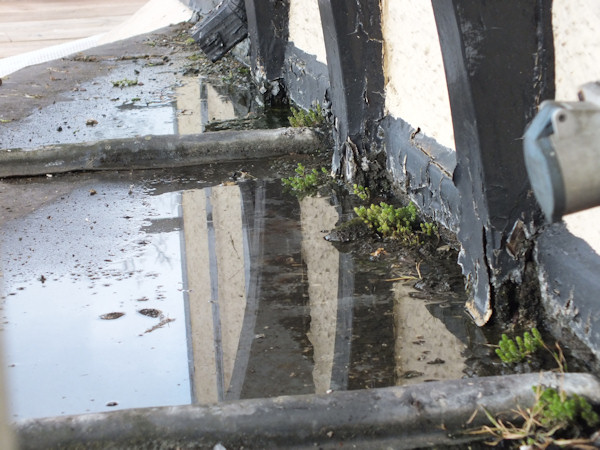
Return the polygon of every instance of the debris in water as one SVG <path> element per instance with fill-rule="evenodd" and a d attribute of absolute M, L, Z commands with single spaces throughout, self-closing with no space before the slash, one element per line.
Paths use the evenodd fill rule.
<path fill-rule="evenodd" d="M 175 319 L 169 318 L 164 318 L 166 319 L 161 320 L 158 324 L 148 329 L 144 332 L 144 334 L 149 333 L 159 328 L 160 328 L 169 323 L 175 321 Z"/>
<path fill-rule="evenodd" d="M 371 253 L 370 254 L 371 257 L 376 258 L 380 256 L 381 255 L 387 255 L 387 251 L 383 248 L 381 247 Z"/>
<path fill-rule="evenodd" d="M 138 310 L 138 313 L 149 317 L 156 318 L 162 315 L 161 311 L 157 309 L 146 308 L 144 309 Z"/>
<path fill-rule="evenodd" d="M 436 358 L 435 360 L 427 362 L 427 364 L 432 365 L 445 364 L 445 360 L 444 360 L 440 358 Z"/>
<path fill-rule="evenodd" d="M 404 372 L 401 376 L 401 378 L 408 379 L 419 377 L 423 375 L 423 373 L 418 371 L 412 370 L 411 370 Z"/>
<path fill-rule="evenodd" d="M 110 313 L 105 314 L 98 316 L 103 320 L 114 320 L 119 318 L 126 314 L 122 312 L 112 312 Z"/>

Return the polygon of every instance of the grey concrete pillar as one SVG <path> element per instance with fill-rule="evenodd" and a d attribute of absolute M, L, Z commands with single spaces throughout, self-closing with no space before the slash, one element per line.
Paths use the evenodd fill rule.
<path fill-rule="evenodd" d="M 384 97 L 384 79 L 383 74 L 381 13 L 379 0 L 359 0 L 350 2 L 345 0 L 319 0 L 319 5 L 324 35 L 330 84 L 330 97 L 335 118 L 335 130 L 337 140 L 332 169 L 338 173 L 344 170 L 347 180 L 351 181 L 362 158 L 368 154 L 376 137 L 377 121 L 383 117 Z"/>
<path fill-rule="evenodd" d="M 482 325 L 490 319 L 493 307 L 512 313 L 511 299 L 517 295 L 527 254 L 519 241 L 536 220 L 538 209 L 531 192 L 524 164 L 521 138 L 539 103 L 554 96 L 554 53 L 551 20 L 551 0 L 486 2 L 478 0 L 432 0 L 444 62 L 454 125 L 457 159 L 454 180 L 461 196 L 458 238 L 462 246 L 460 261 L 471 298 L 468 308 L 478 324 Z"/>
<path fill-rule="evenodd" d="M 261 81 L 266 80 L 273 83 L 271 97 L 275 99 L 286 99 L 284 86 L 281 82 L 285 54 L 289 33 L 288 22 L 290 5 L 288 0 L 245 0 L 248 28 L 248 34 L 251 44 L 251 58 L 252 70 L 256 78 Z"/>

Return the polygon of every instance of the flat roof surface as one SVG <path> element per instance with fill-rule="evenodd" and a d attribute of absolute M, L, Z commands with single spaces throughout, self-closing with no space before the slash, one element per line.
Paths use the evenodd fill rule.
<path fill-rule="evenodd" d="M 125 3 L 121 0 L 97 0 L 93 2 L 82 0 L 0 0 L 0 58 L 3 58 L 104 33 L 111 30 L 126 20 L 145 4 L 148 0 L 129 0 Z"/>

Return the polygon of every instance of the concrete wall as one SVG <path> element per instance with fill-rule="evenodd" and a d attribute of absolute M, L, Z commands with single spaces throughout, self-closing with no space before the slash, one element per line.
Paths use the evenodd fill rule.
<path fill-rule="evenodd" d="M 600 23 L 600 2 L 593 0 L 554 0 L 552 15 L 554 33 L 556 60 L 556 98 L 563 100 L 576 100 L 578 86 L 590 81 L 600 80 L 600 67 L 597 60 L 600 55 L 600 35 L 598 31 L 598 23 Z"/>
<path fill-rule="evenodd" d="M 543 303 L 551 326 L 557 335 L 574 333 L 596 356 L 600 358 L 600 320 L 597 313 L 598 307 L 597 301 L 600 284 L 598 277 L 600 270 L 600 232 L 597 225 L 600 220 L 600 207 L 564 216 L 563 222 L 543 228 L 536 243 L 535 256 Z M 600 3 L 593 0 L 554 0 L 552 12 L 553 32 L 555 49 L 556 91 L 556 101 L 577 101 L 578 87 L 585 83 L 600 80 L 600 67 L 597 62 L 600 57 L 600 36 L 597 31 L 597 25 L 600 21 Z"/>
<path fill-rule="evenodd" d="M 600 2 L 592 0 L 554 0 L 553 7 L 553 20 L 556 55 L 556 99 L 562 101 L 576 101 L 579 86 L 592 81 L 600 80 L 600 67 L 598 63 L 600 56 L 600 35 L 597 30 L 597 25 L 600 21 Z M 596 225 L 600 220 L 600 207 L 567 216 L 565 221 L 570 232 L 588 242 L 595 252 L 600 254 L 600 230 Z"/>
<path fill-rule="evenodd" d="M 202 15 L 206 15 L 209 12 L 220 3 L 220 0 L 179 0 L 184 4 L 193 9 Z"/>
<path fill-rule="evenodd" d="M 326 65 L 326 53 L 320 17 L 320 12 L 317 0 L 290 0 L 289 25 L 289 41 L 297 48 L 310 55 L 314 55 L 317 61 Z"/>
<path fill-rule="evenodd" d="M 382 0 L 382 16 L 384 43 L 384 65 L 386 97 L 385 101 L 386 113 L 395 118 L 402 118 L 415 129 L 420 128 L 424 134 L 433 138 L 440 144 L 453 149 L 455 146 L 451 112 L 441 51 L 431 3 L 423 0 Z"/>

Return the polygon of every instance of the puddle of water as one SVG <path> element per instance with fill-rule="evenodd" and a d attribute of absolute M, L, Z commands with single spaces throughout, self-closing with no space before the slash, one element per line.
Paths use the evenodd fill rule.
<path fill-rule="evenodd" d="M 461 377 L 466 373 L 468 348 L 485 340 L 480 331 L 469 321 L 463 310 L 464 298 L 451 292 L 426 300 L 409 283 L 389 280 L 400 273 L 414 272 L 414 261 L 403 255 L 374 259 L 340 251 L 323 238 L 348 209 L 336 196 L 299 199 L 283 192 L 280 181 L 247 180 L 234 185 L 216 185 L 200 178 L 211 178 L 204 168 L 191 175 L 140 179 L 134 174 L 73 176 L 72 190 L 26 216 L 6 223 L 1 230 L 1 256 L 5 354 L 12 414 L 17 419 L 137 407 L 215 402 L 225 400 L 369 388 Z"/>
<path fill-rule="evenodd" d="M 266 111 L 258 104 L 254 91 L 250 88 L 235 88 L 226 84 L 220 85 L 203 77 L 187 77 L 178 81 L 168 78 L 161 85 L 156 78 L 140 75 L 139 84 L 123 88 L 112 87 L 114 81 L 130 75 L 121 73 L 114 74 L 77 86 L 73 92 L 64 93 L 62 100 L 47 106 L 18 122 L 4 124 L 0 141 L 3 148 L 32 148 L 46 145 L 84 142 L 149 135 L 191 134 L 229 129 L 274 128 L 289 125 L 287 118 L 289 111 L 283 113 Z M 164 79 L 166 75 L 158 74 L 159 79 Z M 166 89 L 158 86 L 175 86 Z"/>

